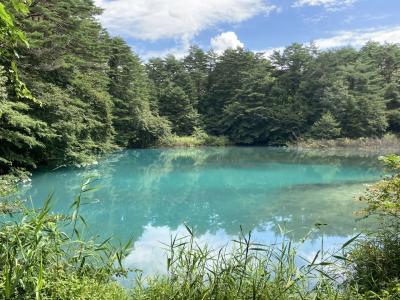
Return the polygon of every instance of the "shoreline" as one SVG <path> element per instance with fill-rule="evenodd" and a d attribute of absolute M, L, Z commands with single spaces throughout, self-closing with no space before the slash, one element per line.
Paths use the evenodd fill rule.
<path fill-rule="evenodd" d="M 288 149 L 309 150 L 324 150 L 328 151 L 343 150 L 356 150 L 364 152 L 378 152 L 382 151 L 390 153 L 396 152 L 400 152 L 400 138 L 393 134 L 387 134 L 380 138 L 375 137 L 373 138 L 362 137 L 360 138 L 354 138 L 322 139 L 318 140 L 314 139 L 301 139 L 293 143 L 288 145 Z"/>
<path fill-rule="evenodd" d="M 374 154 L 379 155 L 400 154 L 400 138 L 392 134 L 387 134 L 380 138 L 362 138 L 352 139 L 348 138 L 328 139 L 322 139 L 318 140 L 312 139 L 301 139 L 291 144 L 278 146 L 266 145 L 237 145 L 232 143 L 224 136 L 220 137 L 212 136 L 205 134 L 201 136 L 174 136 L 154 147 L 140 148 L 136 149 L 155 149 L 159 148 L 168 149 L 177 149 L 175 148 L 190 149 L 208 147 L 271 147 L 291 150 L 295 150 L 301 152 L 311 152 L 315 151 L 326 154 L 328 156 L 335 154 L 341 154 L 345 155 L 352 154 L 356 151 L 361 155 L 369 155 Z M 3 197 L 13 192 L 20 183 L 30 179 L 31 173 L 36 170 L 24 170 L 0 175 L 0 197 Z M 99 157 L 96 157 L 91 161 L 87 163 L 72 163 L 68 165 L 65 164 L 53 167 L 58 168 L 68 166 L 74 166 L 78 168 L 84 168 L 99 164 L 103 157 L 119 151 L 129 150 L 129 148 L 119 148 L 115 151 L 112 151 Z"/>

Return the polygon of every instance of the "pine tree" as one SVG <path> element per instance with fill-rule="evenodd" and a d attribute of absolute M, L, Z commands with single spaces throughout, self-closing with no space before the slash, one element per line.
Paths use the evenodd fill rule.
<path fill-rule="evenodd" d="M 346 137 L 356 138 L 360 137 L 381 136 L 386 130 L 387 126 L 387 122 L 385 114 L 385 107 L 381 98 L 367 92 L 363 93 L 355 92 L 351 90 L 348 82 L 339 81 L 333 83 L 331 87 L 326 88 L 322 100 L 325 104 L 325 106 L 333 115 L 340 124 L 342 135 Z"/>
<path fill-rule="evenodd" d="M 319 120 L 315 122 L 311 128 L 309 133 L 312 138 L 317 139 L 334 139 L 339 137 L 341 132 L 340 125 L 333 116 L 330 112 L 328 112 L 323 114 Z"/>
<path fill-rule="evenodd" d="M 222 134 L 223 130 L 221 123 L 221 118 L 225 107 L 232 103 L 237 89 L 241 89 L 243 84 L 243 80 L 247 75 L 255 66 L 259 58 L 252 52 L 239 48 L 237 49 L 228 49 L 219 58 L 208 78 L 207 95 L 204 97 L 199 105 L 199 111 L 203 116 L 206 128 L 209 133 L 217 135 Z"/>
<path fill-rule="evenodd" d="M 112 149 L 114 133 L 112 125 L 112 100 L 107 91 L 108 79 L 108 37 L 95 17 L 101 12 L 91 1 L 81 0 L 51 0 L 37 3 L 31 7 L 28 17 L 19 19 L 19 23 L 26 33 L 31 45 L 30 49 L 20 49 L 21 55 L 20 69 L 24 79 L 36 97 L 48 111 L 44 113 L 40 107 L 32 110 L 31 114 L 46 122 L 53 131 L 53 138 L 47 142 L 46 156 L 42 160 L 57 164 L 67 162 L 80 162 L 93 159 L 95 155 L 104 153 Z M 76 113 L 72 118 L 70 112 Z"/>
<path fill-rule="evenodd" d="M 197 104 L 197 94 L 194 82 L 190 76 L 189 72 L 185 69 L 184 62 L 177 60 L 174 56 L 170 55 L 163 59 L 154 59 L 150 60 L 146 67 L 150 78 L 154 85 L 154 90 L 153 94 L 156 99 L 156 109 L 160 115 L 166 117 L 171 124 L 172 131 L 178 135 L 189 135 L 193 133 L 195 127 L 199 125 L 199 115 L 196 108 Z"/>
<path fill-rule="evenodd" d="M 207 54 L 203 50 L 197 46 L 190 47 L 188 55 L 184 58 L 183 62 L 184 66 L 190 77 L 195 89 L 195 96 L 194 107 L 197 108 L 198 104 L 205 95 L 206 93 L 206 88 L 207 78 L 209 71 L 208 69 L 209 65 L 209 58 Z"/>
<path fill-rule="evenodd" d="M 0 3 L 0 146 L 0 175 L 2 175 L 20 169 L 31 168 L 35 167 L 38 159 L 38 154 L 44 148 L 43 139 L 50 135 L 48 129 L 45 123 L 38 120 L 30 115 L 32 108 L 37 107 L 41 104 L 33 98 L 30 92 L 26 87 L 24 82 L 20 80 L 17 64 L 19 56 L 17 50 L 18 47 L 26 47 L 28 44 L 25 35 L 16 22 L 16 17 L 26 17 L 28 10 L 26 3 L 22 1 L 16 0 L 4 4 Z"/>
<path fill-rule="evenodd" d="M 222 125 L 223 134 L 228 136 L 234 142 L 240 144 L 269 144 L 280 145 L 294 138 L 303 120 L 302 113 L 297 110 L 293 102 L 286 100 L 282 102 L 281 91 L 276 85 L 275 79 L 272 75 L 269 62 L 264 61 L 260 61 L 257 66 L 243 80 L 242 89 L 237 89 L 232 102 L 225 107 L 221 125 Z"/>
<path fill-rule="evenodd" d="M 122 39 L 116 38 L 111 40 L 111 50 L 109 62 L 110 69 L 108 74 L 110 79 L 108 89 L 113 98 L 114 107 L 113 114 L 113 123 L 117 133 L 116 140 L 119 145 L 125 147 L 147 147 L 157 144 L 159 140 L 165 139 L 169 134 L 170 130 L 168 122 L 150 110 L 150 83 L 138 57 L 133 54 L 131 50 Z"/>
<path fill-rule="evenodd" d="M 172 130 L 175 134 L 180 135 L 190 135 L 194 132 L 195 128 L 198 124 L 198 114 L 194 109 L 191 103 L 189 98 L 185 92 L 182 88 L 172 83 L 170 83 L 161 93 L 159 100 L 159 107 L 161 115 L 166 117 L 170 121 L 172 125 Z"/>

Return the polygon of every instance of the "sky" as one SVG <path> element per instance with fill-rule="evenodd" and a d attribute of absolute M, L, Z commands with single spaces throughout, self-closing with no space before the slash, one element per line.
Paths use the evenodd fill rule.
<path fill-rule="evenodd" d="M 347 46 L 360 47 L 370 40 L 381 42 L 400 43 L 400 0 L 95 0 L 96 4 L 104 9 L 99 19 L 112 35 L 124 38 L 134 51 L 146 60 L 152 57 L 164 56 L 170 53 L 182 58 L 191 45 L 197 45 L 206 50 L 211 48 L 219 54 L 228 48 L 243 47 L 252 51 L 269 54 L 295 42 L 302 43 L 314 42 L 321 50 Z"/>

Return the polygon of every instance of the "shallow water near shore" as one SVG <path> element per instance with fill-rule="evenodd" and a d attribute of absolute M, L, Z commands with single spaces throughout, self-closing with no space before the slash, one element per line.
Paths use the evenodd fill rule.
<path fill-rule="evenodd" d="M 133 251 L 125 261 L 126 266 L 141 269 L 146 274 L 163 273 L 166 269 L 166 258 L 163 243 L 169 243 L 171 236 L 186 234 L 184 223 L 193 227 L 198 241 L 216 248 L 226 245 L 239 234 L 241 225 L 244 231 L 253 231 L 253 240 L 265 244 L 275 243 L 280 236 L 280 231 L 283 227 L 294 241 L 299 242 L 311 230 L 306 242 L 301 243 L 300 253 L 306 257 L 312 257 L 321 246 L 322 238 L 326 249 L 338 247 L 350 237 L 371 225 L 365 221 L 358 221 L 354 213 L 363 206 L 357 199 L 367 185 L 380 179 L 383 171 L 376 154 L 343 153 L 291 150 L 280 148 L 256 147 L 233 147 L 219 148 L 207 147 L 200 148 L 156 149 L 128 150 L 112 154 L 94 166 L 83 169 L 61 168 L 54 170 L 40 170 L 34 173 L 30 185 L 23 187 L 23 195 L 32 197 L 35 206 L 39 208 L 49 193 L 54 193 L 52 211 L 59 213 L 68 213 L 69 207 L 79 191 L 79 186 L 87 176 L 96 176 L 98 189 L 84 194 L 81 212 L 89 226 L 85 231 L 86 236 L 109 237 L 123 241 L 133 237 Z M 314 228 L 316 223 L 325 225 L 318 230 Z"/>

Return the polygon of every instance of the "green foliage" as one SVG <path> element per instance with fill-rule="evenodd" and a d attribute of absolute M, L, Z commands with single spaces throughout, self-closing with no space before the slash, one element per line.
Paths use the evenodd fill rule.
<path fill-rule="evenodd" d="M 81 202 L 75 201 L 73 205 L 73 214 L 69 216 L 54 215 L 50 213 L 51 196 L 40 210 L 29 209 L 22 206 L 19 212 L 12 211 L 18 216 L 18 222 L 12 221 L 8 217 L 3 220 L 0 230 L 0 294 L 2 299 L 127 299 L 127 292 L 113 282 L 113 276 L 124 276 L 126 272 L 121 265 L 123 259 L 129 248 L 129 244 L 120 248 L 114 247 L 108 239 L 102 242 L 90 240 L 86 241 L 81 238 L 79 227 L 74 225 L 72 234 L 68 235 L 66 230 L 71 230 L 67 225 L 77 219 L 84 220 L 79 214 L 79 206 Z M 83 200 L 83 194 L 89 190 L 92 181 L 88 180 L 82 186 L 82 191 L 78 199 Z"/>
<path fill-rule="evenodd" d="M 42 152 L 44 162 L 54 165 L 64 164 L 85 163 L 90 162 L 94 160 L 93 154 L 96 149 L 96 145 L 87 128 L 89 121 L 86 116 L 90 112 L 86 112 L 89 108 L 87 104 L 81 100 L 70 95 L 63 89 L 53 84 L 38 81 L 30 88 L 37 98 L 41 99 L 43 107 L 35 112 L 38 118 L 47 123 L 52 133 L 46 140 L 46 149 Z"/>
<path fill-rule="evenodd" d="M 332 256 L 321 257 L 319 251 L 312 261 L 308 261 L 301 267 L 296 265 L 296 250 L 288 240 L 284 239 L 273 246 L 266 246 L 255 243 L 251 240 L 251 234 L 241 234 L 231 247 L 225 247 L 221 249 L 212 249 L 206 246 L 199 245 L 195 240 L 192 229 L 188 228 L 188 237 L 172 237 L 167 260 L 168 272 L 167 276 L 151 278 L 146 281 L 140 280 L 133 292 L 133 299 L 263 299 L 267 300 L 306 299 L 362 299 L 353 288 L 340 289 L 334 285 L 333 277 L 327 274 L 327 266 L 334 265 L 331 261 Z"/>
<path fill-rule="evenodd" d="M 381 158 L 391 173 L 393 174 L 368 188 L 367 192 L 361 198 L 362 201 L 366 202 L 367 206 L 363 213 L 367 216 L 378 216 L 381 223 L 380 228 L 376 231 L 371 233 L 365 238 L 358 243 L 350 253 L 351 261 L 351 271 L 350 283 L 358 286 L 361 291 L 373 298 L 383 294 L 383 299 L 397 299 L 400 295 L 399 285 L 400 271 L 400 237 L 399 233 L 400 225 L 400 176 L 399 172 L 400 168 L 400 157 L 396 155 L 391 155 Z"/>
<path fill-rule="evenodd" d="M 395 231 L 393 228 L 386 229 L 382 229 L 372 234 L 367 238 L 359 241 L 355 247 L 351 252 L 351 271 L 350 284 L 358 286 L 359 290 L 367 295 L 380 294 L 386 290 L 391 290 L 397 283 L 397 290 L 390 291 L 388 299 L 396 299 L 400 296 L 400 292 L 398 283 L 398 279 L 400 275 L 400 239 L 397 227 Z"/>
<path fill-rule="evenodd" d="M 18 68 L 22 77 L 38 101 L 34 103 L 28 99 L 28 94 L 23 97 L 14 92 L 16 84 L 8 74 L 1 72 L 1 107 L 0 114 L 1 130 L 0 139 L 4 146 L 0 150 L 0 175 L 9 172 L 15 167 L 32 168 L 39 164 L 59 165 L 64 164 L 84 164 L 93 162 L 97 156 L 115 149 L 115 144 L 125 147 L 146 147 L 155 145 L 170 135 L 169 123 L 150 108 L 150 83 L 139 60 L 122 39 L 110 39 L 96 19 L 101 11 L 90 1 L 72 0 L 37 2 L 23 10 L 14 6 L 23 2 L 9 1 L 6 9 L 9 27 L 1 40 L 4 51 L 19 52 Z M 2 55 L 1 64 L 16 74 L 15 57 Z M 20 42 L 8 43 L 6 39 L 16 30 L 26 33 L 20 35 Z M 25 35 L 30 44 L 29 48 L 23 47 L 21 42 Z M 8 11 L 15 11 L 14 16 Z"/>
<path fill-rule="evenodd" d="M 49 125 L 52 133 L 46 137 L 43 155 L 39 161 L 45 163 L 55 164 L 91 162 L 98 155 L 105 153 L 113 148 L 114 130 L 112 124 L 112 100 L 107 91 L 108 80 L 107 71 L 108 52 L 106 44 L 108 38 L 94 17 L 101 11 L 88 1 L 69 0 L 65 1 L 49 1 L 37 3 L 31 7 L 28 18 L 19 19 L 21 26 L 26 33 L 31 45 L 30 49 L 21 49 L 22 57 L 20 61 L 20 69 L 23 76 L 36 98 L 42 101 L 43 105 L 33 110 L 31 113 Z"/>
<path fill-rule="evenodd" d="M 336 120 L 332 115 L 331 113 L 324 113 L 319 120 L 315 122 L 311 128 L 309 133 L 312 138 L 321 139 L 334 139 L 340 136 L 341 128 L 340 130 L 339 124 Z"/>
<path fill-rule="evenodd" d="M 168 122 L 151 111 L 150 104 L 150 84 L 144 69 L 138 57 L 134 55 L 124 41 L 117 38 L 111 39 L 111 55 L 109 61 L 110 68 L 109 73 L 110 81 L 108 87 L 108 91 L 113 97 L 114 106 L 113 115 L 113 123 L 117 134 L 116 141 L 120 146 L 127 147 L 146 147 L 156 145 L 159 141 L 169 136 L 170 131 Z"/>
<path fill-rule="evenodd" d="M 31 104 L 23 100 L 12 96 L 7 93 L 6 80 L 2 66 L 0 66 L 0 155 L 0 175 L 8 173 L 15 168 L 19 168 L 28 166 L 33 167 L 36 165 L 35 157 L 37 149 L 43 149 L 44 145 L 41 140 L 47 133 L 47 127 L 45 123 L 32 117 L 29 112 L 32 110 Z"/>
<path fill-rule="evenodd" d="M 190 103 L 190 99 L 182 88 L 171 83 L 165 87 L 162 91 L 159 100 L 158 104 L 159 110 L 163 116 L 165 116 L 172 124 L 172 132 L 178 135 L 190 135 L 194 130 L 197 124 L 198 120 L 198 114 L 194 109 L 192 104 Z"/>
<path fill-rule="evenodd" d="M 51 299 L 70 300 L 74 299 L 79 300 L 127 300 L 132 299 L 127 290 L 116 282 L 103 282 L 88 276 L 77 276 L 74 274 L 66 274 L 61 271 L 57 273 L 57 279 L 50 277 L 43 280 L 53 280 L 53 285 L 46 285 L 43 290 L 42 294 L 46 295 L 47 299 Z"/>
<path fill-rule="evenodd" d="M 26 98 L 32 100 L 33 99 L 29 91 L 19 77 L 19 73 L 16 65 L 16 61 L 18 57 L 17 48 L 20 45 L 29 46 L 28 42 L 23 31 L 15 24 L 15 15 L 19 15 L 26 16 L 28 12 L 28 5 L 32 2 L 29 0 L 14 0 L 5 2 L 6 4 L 0 3 L 0 65 L 5 65 L 9 79 L 12 83 L 14 93 L 19 98 Z"/>
<path fill-rule="evenodd" d="M 193 87 L 195 92 L 195 98 L 193 102 L 196 109 L 199 103 L 205 97 L 207 92 L 206 88 L 208 75 L 210 70 L 210 62 L 211 58 L 209 54 L 205 53 L 202 49 L 197 46 L 191 46 L 188 53 L 183 60 L 183 64 L 185 69 L 188 73 L 192 82 Z"/>
<path fill-rule="evenodd" d="M 223 133 L 229 137 L 229 139 L 238 144 L 281 144 L 290 139 L 294 132 L 298 130 L 299 125 L 299 121 L 303 117 L 292 107 L 293 103 L 288 103 L 282 104 L 280 97 L 280 90 L 275 87 L 275 80 L 268 70 L 271 67 L 267 61 L 259 62 L 259 66 L 243 80 L 242 88 L 237 88 L 235 96 L 231 103 L 227 104 L 225 107 L 221 124 L 223 129 Z"/>
<path fill-rule="evenodd" d="M 389 169 L 390 171 L 395 173 L 385 178 L 379 182 L 369 187 L 366 194 L 361 197 L 362 201 L 366 202 L 368 206 L 365 211 L 369 215 L 374 215 L 376 214 L 387 217 L 391 217 L 395 222 L 399 222 L 400 210 L 400 157 L 397 155 L 389 155 L 391 156 L 382 157 L 381 159 Z"/>
<path fill-rule="evenodd" d="M 172 135 L 162 141 L 161 146 L 176 147 L 188 147 L 209 146 L 226 146 L 232 143 L 230 141 L 226 136 L 212 136 L 208 135 L 205 131 L 200 128 L 196 127 L 192 135 L 188 136 L 182 136 Z"/>
<path fill-rule="evenodd" d="M 224 114 L 224 108 L 233 101 L 236 93 L 236 89 L 240 89 L 243 85 L 243 81 L 250 73 L 252 69 L 257 63 L 259 59 L 256 55 L 249 51 L 248 52 L 240 48 L 236 49 L 229 49 L 225 51 L 223 55 L 219 57 L 209 75 L 208 82 L 207 92 L 199 104 L 199 111 L 203 116 L 207 132 L 213 135 L 224 135 L 224 127 L 221 123 L 221 120 Z"/>
<path fill-rule="evenodd" d="M 205 63 L 196 61 L 195 58 L 188 58 L 185 63 L 176 59 L 174 56 L 170 55 L 163 59 L 151 59 L 146 66 L 149 77 L 152 81 L 154 90 L 152 95 L 155 99 L 155 109 L 162 116 L 166 118 L 171 124 L 172 132 L 178 135 L 191 135 L 195 127 L 199 125 L 199 116 L 197 110 L 198 101 L 202 94 L 203 83 L 202 81 L 204 74 L 202 73 L 204 67 L 200 66 Z M 203 60 L 203 58 L 200 52 L 193 53 L 194 49 L 192 49 L 191 55 Z"/>
<path fill-rule="evenodd" d="M 340 123 L 341 131 L 343 136 L 354 138 L 360 137 L 381 136 L 384 134 L 387 127 L 387 121 L 386 119 L 383 100 L 373 94 L 366 92 L 361 95 L 350 90 L 346 85 L 347 83 L 337 81 L 332 86 L 325 89 L 322 101 Z"/>

